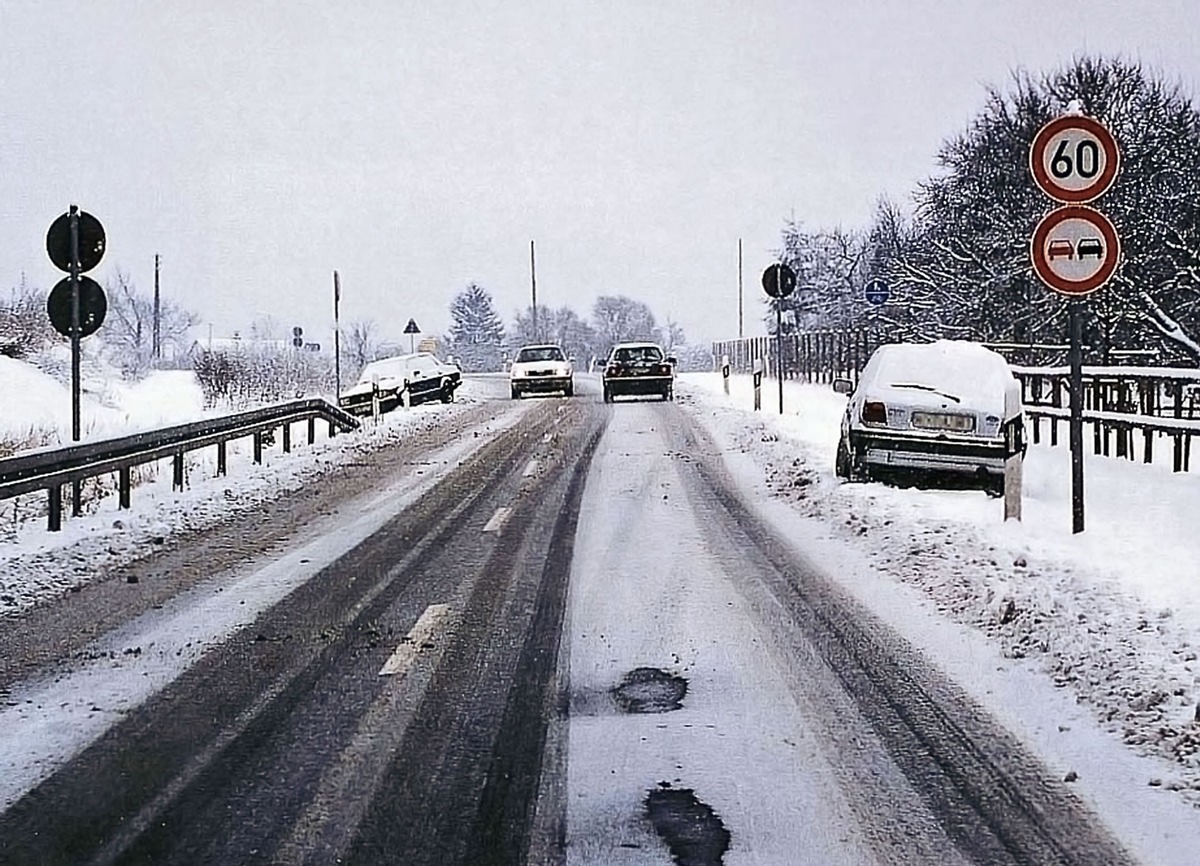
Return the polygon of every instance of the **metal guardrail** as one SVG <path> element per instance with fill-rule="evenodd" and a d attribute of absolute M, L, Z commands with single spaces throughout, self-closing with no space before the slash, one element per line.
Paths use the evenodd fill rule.
<path fill-rule="evenodd" d="M 249 436 L 254 438 L 254 462 L 259 464 L 269 433 L 282 426 L 282 447 L 286 453 L 291 451 L 291 424 L 307 420 L 309 445 L 315 442 L 315 423 L 318 418 L 328 421 L 330 437 L 339 430 L 350 431 L 359 428 L 359 421 L 348 413 L 322 399 L 312 398 L 135 434 L 129 436 L 22 454 L 0 460 L 0 500 L 38 490 L 47 490 L 49 494 L 48 530 L 61 530 L 63 484 L 73 484 L 73 514 L 81 514 L 80 483 L 84 479 L 113 472 L 118 472 L 119 508 L 130 508 L 131 482 L 130 470 L 134 466 L 169 457 L 173 458 L 173 487 L 181 490 L 184 484 L 183 454 L 211 445 L 217 445 L 217 475 L 226 474 L 228 441 Z"/>

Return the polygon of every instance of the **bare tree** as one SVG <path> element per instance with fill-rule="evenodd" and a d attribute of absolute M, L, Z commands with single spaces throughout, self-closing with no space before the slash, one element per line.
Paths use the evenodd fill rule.
<path fill-rule="evenodd" d="M 139 292 L 127 273 L 117 269 L 105 284 L 108 302 L 106 319 L 100 333 L 107 351 L 128 375 L 140 375 L 151 367 L 153 360 L 154 306 L 153 297 Z M 187 349 L 186 341 L 189 331 L 199 320 L 198 316 L 168 299 L 160 299 L 159 318 L 159 330 L 161 345 L 170 346 L 178 353 Z"/>
<path fill-rule="evenodd" d="M 23 278 L 20 287 L 14 288 L 8 301 L 0 301 L 0 355 L 18 358 L 25 358 L 50 344 L 54 340 L 55 334 L 49 322 L 46 310 L 46 293 L 27 285 Z"/>
<path fill-rule="evenodd" d="M 343 360 L 347 375 L 351 378 L 355 377 L 366 365 L 378 356 L 380 345 L 377 323 L 373 320 L 360 319 L 351 323 L 349 331 L 342 346 Z"/>

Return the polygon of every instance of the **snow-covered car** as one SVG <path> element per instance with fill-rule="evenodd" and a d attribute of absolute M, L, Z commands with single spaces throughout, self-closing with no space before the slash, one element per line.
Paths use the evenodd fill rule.
<path fill-rule="evenodd" d="M 512 399 L 518 399 L 526 394 L 560 392 L 566 396 L 572 396 L 574 390 L 573 365 L 560 346 L 553 344 L 524 345 L 518 352 L 509 369 L 510 389 Z"/>
<path fill-rule="evenodd" d="M 612 402 L 617 396 L 632 395 L 644 396 L 657 394 L 664 400 L 673 400 L 674 376 L 674 359 L 666 356 L 659 344 L 648 342 L 629 342 L 615 345 L 609 353 L 602 375 L 603 398 L 605 402 Z"/>
<path fill-rule="evenodd" d="M 872 354 L 848 400 L 836 454 L 835 469 L 838 476 L 849 479 L 864 478 L 881 471 L 898 470 L 933 478 L 942 473 L 975 478 L 991 492 L 1002 491 L 1006 455 L 1005 423 L 1023 425 L 1020 385 L 1003 357 L 977 343 L 945 340 L 926 344 L 894 344 L 881 346 Z M 838 380 L 835 389 L 849 392 L 849 380 Z"/>
<path fill-rule="evenodd" d="M 379 412 L 387 412 L 402 404 L 406 392 L 411 406 L 435 399 L 447 403 L 451 402 L 461 382 L 461 372 L 457 365 L 443 362 L 430 352 L 418 352 L 373 361 L 364 367 L 357 383 L 339 395 L 338 404 L 342 408 L 355 415 L 372 415 L 374 398 L 378 396 Z"/>

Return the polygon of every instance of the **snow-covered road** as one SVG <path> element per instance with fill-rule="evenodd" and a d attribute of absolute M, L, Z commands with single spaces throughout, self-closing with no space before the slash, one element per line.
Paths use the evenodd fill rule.
<path fill-rule="evenodd" d="M 1071 537 L 1066 449 L 1033 446 L 1026 467 L 1025 522 L 1004 524 L 999 503 L 975 491 L 902 490 L 875 484 L 841 484 L 831 473 L 837 423 L 844 399 L 825 388 L 787 383 L 785 415 L 751 411 L 749 378 L 735 378 L 728 398 L 715 374 L 682 376 L 679 402 L 720 444 L 732 473 L 762 516 L 925 654 L 1066 779 L 1130 848 L 1148 863 L 1191 864 L 1200 845 L 1200 726 L 1196 721 L 1196 669 L 1200 632 L 1200 543 L 1190 523 L 1200 507 L 1200 478 L 1113 459 L 1088 458 L 1088 533 Z M 248 514 L 363 453 L 411 437 L 495 395 L 494 382 L 465 385 L 463 405 L 420 407 L 358 437 L 341 437 L 286 456 L 270 453 L 264 467 L 241 465 L 219 480 L 202 463 L 192 467 L 187 491 L 171 493 L 168 478 L 134 490 L 132 512 L 118 512 L 111 500 L 51 537 L 39 521 L 6 520 L 0 544 L 0 615 L 17 615 L 156 548 L 157 544 L 239 513 Z M 657 635 L 650 620 L 635 642 L 609 655 L 587 655 L 577 634 L 572 645 L 572 677 L 578 649 L 580 681 L 605 688 L 641 662 L 670 667 L 672 631 Z M 718 575 L 697 575 L 693 602 L 679 609 L 682 616 L 726 601 Z M 675 574 L 687 561 L 661 555 L 633 565 L 651 577 Z M 596 599 L 579 614 L 589 636 L 613 608 L 595 587 Z M 723 712 L 718 691 L 696 684 L 689 710 Z M 621 516 L 608 512 L 602 526 L 584 526 L 579 544 L 595 547 Z M 655 476 L 614 479 L 615 494 Z M 671 490 L 664 491 L 662 520 L 673 520 Z M 745 760 L 775 759 L 774 746 Z M 418 468 L 431 480 L 441 471 L 434 465 Z M 587 748 L 584 718 L 576 747 Z M 601 758 L 583 751 L 572 757 L 582 762 Z M 763 720 L 791 710 L 763 709 Z M 641 406 L 616 406 L 632 418 Z M 686 539 L 691 529 L 672 525 Z"/>

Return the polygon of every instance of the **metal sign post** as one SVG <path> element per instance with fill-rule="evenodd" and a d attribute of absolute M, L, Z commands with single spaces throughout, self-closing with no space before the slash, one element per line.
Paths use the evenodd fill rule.
<path fill-rule="evenodd" d="M 779 386 L 779 415 L 784 414 L 783 383 L 784 374 L 783 365 L 782 304 L 783 299 L 792 294 L 796 287 L 796 273 L 785 263 L 777 263 L 770 266 L 762 273 L 762 284 L 765 292 L 774 299 L 777 317 L 776 340 L 776 370 Z"/>
<path fill-rule="evenodd" d="M 1120 166 L 1120 151 L 1110 130 L 1094 119 L 1073 113 L 1049 121 L 1036 135 L 1029 151 L 1029 170 L 1040 189 L 1053 200 L 1063 205 L 1041 219 L 1031 239 L 1030 256 L 1034 271 L 1046 286 L 1068 297 L 1070 429 L 1073 533 L 1084 532 L 1083 397 L 1082 374 L 1082 327 L 1087 295 L 1099 289 L 1113 276 L 1120 261 L 1121 245 L 1116 229 L 1104 213 L 1084 205 L 1103 195 L 1113 185 Z"/>
<path fill-rule="evenodd" d="M 415 335 L 421 333 L 419 327 L 413 318 L 410 318 L 403 332 L 405 334 L 410 335 L 410 354 L 415 352 Z"/>
<path fill-rule="evenodd" d="M 340 366 L 340 323 L 339 319 L 340 297 L 340 284 L 338 271 L 334 269 L 333 274 L 334 298 L 334 319 L 335 323 L 334 340 L 335 362 L 335 403 L 340 394 L 341 389 Z"/>
<path fill-rule="evenodd" d="M 1072 498 L 1072 525 L 1074 534 L 1082 533 L 1085 528 L 1084 499 L 1083 432 L 1082 339 L 1082 326 L 1086 304 L 1085 300 L 1077 298 L 1068 301 L 1070 342 L 1069 359 L 1070 418 L 1069 427 L 1069 440 L 1071 456 Z"/>
<path fill-rule="evenodd" d="M 51 225 L 46 238 L 47 253 L 57 268 L 68 273 L 68 277 L 55 286 L 47 300 L 47 312 L 54 328 L 71 340 L 71 370 L 72 442 L 81 439 L 81 339 L 97 330 L 105 317 L 106 300 L 102 289 L 90 279 L 81 275 L 98 264 L 104 253 L 105 237 L 103 227 L 97 219 L 71 205 L 68 212 L 57 218 Z M 61 488 L 51 488 L 51 532 L 61 528 L 55 518 L 61 504 Z M 76 517 L 81 513 L 81 482 L 76 480 L 72 482 L 73 501 L 71 510 Z"/>

